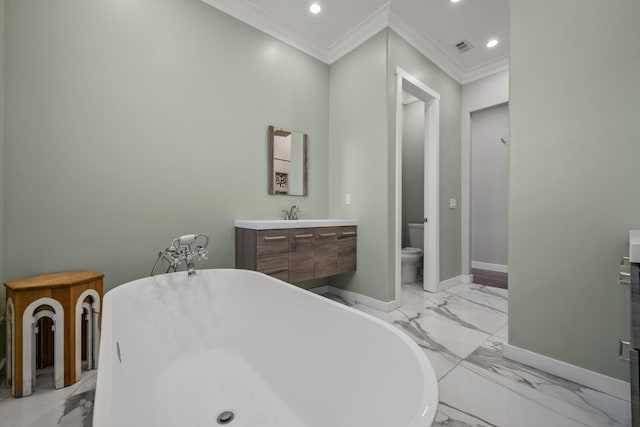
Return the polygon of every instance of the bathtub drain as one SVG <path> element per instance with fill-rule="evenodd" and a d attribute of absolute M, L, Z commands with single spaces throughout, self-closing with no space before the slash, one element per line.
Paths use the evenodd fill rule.
<path fill-rule="evenodd" d="M 232 422 L 235 416 L 234 412 L 230 411 L 225 411 L 221 413 L 220 413 L 217 418 L 217 423 L 221 425 L 226 425 Z"/>

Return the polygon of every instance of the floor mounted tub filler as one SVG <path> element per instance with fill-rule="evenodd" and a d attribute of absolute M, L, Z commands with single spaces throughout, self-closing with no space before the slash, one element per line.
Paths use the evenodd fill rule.
<path fill-rule="evenodd" d="M 396 328 L 361 312 L 252 270 L 200 270 L 194 278 L 180 272 L 145 278 L 119 286 L 105 294 L 93 426 L 98 427 L 158 426 L 308 427 L 431 427 L 439 402 L 437 380 L 428 358 L 415 343 Z"/>

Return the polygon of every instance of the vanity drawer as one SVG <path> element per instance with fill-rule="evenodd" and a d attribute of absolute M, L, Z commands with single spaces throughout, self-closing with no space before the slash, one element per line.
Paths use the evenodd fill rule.
<path fill-rule="evenodd" d="M 240 227 L 235 228 L 235 242 L 236 268 L 258 271 L 290 283 L 298 283 L 313 279 L 328 277 L 344 272 L 356 270 L 356 256 L 357 226 L 347 226 L 317 227 L 295 227 L 284 229 L 272 229 L 258 230 Z"/>
<path fill-rule="evenodd" d="M 289 230 L 289 283 L 298 283 L 307 280 L 314 279 L 315 235 L 315 229 L 296 228 Z"/>
<path fill-rule="evenodd" d="M 328 276 L 335 275 L 337 270 L 337 260 L 338 256 L 337 243 L 338 227 L 328 227 L 324 228 L 315 228 L 315 255 L 314 259 L 315 269 L 315 278 L 319 278 Z"/>
<path fill-rule="evenodd" d="M 257 234 L 257 271 L 264 273 L 285 281 L 289 281 L 289 247 L 288 230 L 276 229 L 278 230 L 259 230 Z"/>
<path fill-rule="evenodd" d="M 357 266 L 357 227 L 339 227 L 337 235 L 337 249 L 338 253 L 337 270 L 337 274 L 351 271 L 355 271 Z"/>

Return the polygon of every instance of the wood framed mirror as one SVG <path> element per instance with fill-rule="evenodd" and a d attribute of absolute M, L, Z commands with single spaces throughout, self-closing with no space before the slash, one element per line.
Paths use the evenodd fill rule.
<path fill-rule="evenodd" d="M 307 181 L 307 152 L 308 138 L 307 134 L 284 129 L 273 126 L 269 126 L 268 131 L 268 194 L 278 195 L 306 196 L 308 186 Z"/>

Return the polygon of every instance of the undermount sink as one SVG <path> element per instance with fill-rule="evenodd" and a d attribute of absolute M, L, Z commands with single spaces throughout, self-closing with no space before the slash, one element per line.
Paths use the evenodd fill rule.
<path fill-rule="evenodd" d="M 629 249 L 629 258 L 630 262 L 635 263 L 640 263 L 640 230 L 630 230 L 629 235 L 629 240 L 630 244 Z"/>
<path fill-rule="evenodd" d="M 299 220 L 235 220 L 235 227 L 258 230 L 276 229 L 297 228 L 326 227 L 353 226 L 357 225 L 357 220 L 341 219 L 301 219 Z"/>

